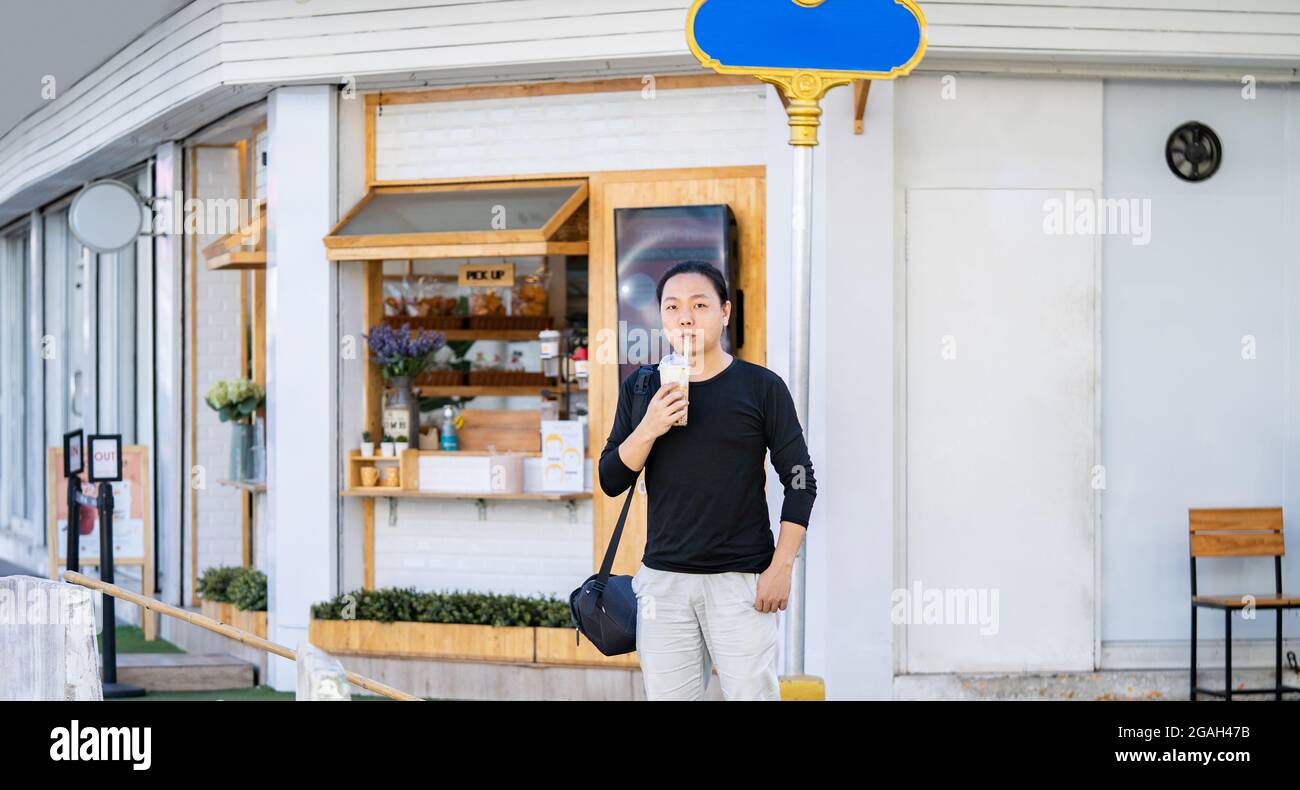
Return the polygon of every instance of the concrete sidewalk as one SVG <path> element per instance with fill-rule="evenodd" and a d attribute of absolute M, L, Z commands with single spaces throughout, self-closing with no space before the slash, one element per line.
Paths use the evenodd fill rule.
<path fill-rule="evenodd" d="M 30 569 L 26 569 L 2 559 L 0 559 L 0 576 L 26 575 L 40 578 L 42 574 Z"/>

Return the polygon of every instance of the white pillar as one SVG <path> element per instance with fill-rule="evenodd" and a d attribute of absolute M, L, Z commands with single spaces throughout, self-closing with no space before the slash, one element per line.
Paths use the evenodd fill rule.
<path fill-rule="evenodd" d="M 881 81 L 871 86 L 864 135 L 853 134 L 852 87 L 834 88 L 822 102 L 824 112 L 814 155 L 812 249 L 809 446 L 819 490 L 806 540 L 805 672 L 824 678 L 828 699 L 892 699 L 894 631 L 890 618 L 890 598 L 894 585 L 894 259 L 893 84 Z M 793 155 L 785 112 L 774 94 L 769 95 L 767 149 L 767 365 L 790 382 L 790 251 Z M 783 491 L 774 473 L 768 472 L 769 512 L 780 513 Z"/>
<path fill-rule="evenodd" d="M 821 617 L 828 699 L 892 699 L 896 632 L 890 617 L 895 565 L 895 307 L 896 303 L 894 149 L 894 82 L 876 80 L 871 87 L 862 136 L 853 134 L 853 88 L 835 88 L 824 103 L 822 133 L 827 161 L 822 199 L 823 281 L 815 284 L 815 299 L 822 298 L 821 326 L 814 325 L 814 338 L 823 338 L 821 353 L 812 355 L 824 375 L 813 386 L 820 399 L 813 409 L 816 435 L 820 436 L 818 478 L 826 491 L 822 536 L 811 532 L 821 545 L 826 569 L 822 605 L 808 607 Z"/>
<path fill-rule="evenodd" d="M 337 469 L 336 390 L 338 355 L 335 342 L 337 297 L 332 266 L 326 259 L 322 241 L 336 220 L 337 96 L 334 86 L 299 86 L 276 89 L 269 97 L 267 313 L 268 359 L 268 493 L 270 518 L 268 608 L 271 641 L 292 646 L 306 638 L 311 604 L 335 595 L 337 571 Z M 296 688 L 296 669 L 290 661 L 271 655 L 267 681 L 279 691 Z"/>
<path fill-rule="evenodd" d="M 192 478 L 185 467 L 184 412 L 186 402 L 182 371 L 185 360 L 184 295 L 185 268 L 183 227 L 173 227 L 172 218 L 180 213 L 176 203 L 178 196 L 183 208 L 184 170 L 185 151 L 178 142 L 166 142 L 155 148 L 154 193 L 159 199 L 157 210 L 162 219 L 154 221 L 166 232 L 154 239 L 155 268 L 154 293 L 155 324 L 154 349 L 154 417 L 157 441 L 142 442 L 153 444 L 157 473 L 154 483 L 157 494 L 156 522 L 158 539 L 159 598 L 174 605 L 185 606 L 189 599 L 184 557 L 190 539 L 183 516 L 186 497 L 183 492 Z M 173 624 L 167 616 L 159 619 L 165 637 Z"/>
<path fill-rule="evenodd" d="M 1288 251 L 1284 299 L 1288 306 L 1285 322 L 1287 336 L 1283 342 L 1287 361 L 1285 368 L 1286 385 L 1288 393 L 1300 392 L 1300 360 L 1294 350 L 1300 347 L 1300 290 L 1300 232 L 1300 144 L 1300 91 L 1286 90 L 1285 108 L 1287 136 L 1286 141 L 1286 178 L 1283 207 Z M 1300 514 L 1300 400 L 1292 396 L 1285 399 L 1288 405 L 1284 414 L 1285 436 L 1283 470 L 1283 506 L 1287 529 L 1294 535 Z"/>

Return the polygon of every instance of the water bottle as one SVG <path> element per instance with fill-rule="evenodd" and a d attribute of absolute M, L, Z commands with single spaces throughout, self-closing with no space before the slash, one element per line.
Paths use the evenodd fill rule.
<path fill-rule="evenodd" d="M 458 440 L 455 425 L 455 412 L 452 406 L 449 404 L 444 406 L 442 423 L 440 433 L 440 446 L 442 451 L 458 451 Z"/>

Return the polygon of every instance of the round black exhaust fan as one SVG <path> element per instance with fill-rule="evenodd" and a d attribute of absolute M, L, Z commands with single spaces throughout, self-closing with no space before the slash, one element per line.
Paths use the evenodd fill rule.
<path fill-rule="evenodd" d="M 1210 178 L 1219 168 L 1223 153 L 1221 140 L 1209 126 L 1196 122 L 1188 122 L 1175 129 L 1169 136 L 1166 146 L 1166 161 L 1172 172 L 1180 179 L 1191 182 L 1199 182 Z"/>

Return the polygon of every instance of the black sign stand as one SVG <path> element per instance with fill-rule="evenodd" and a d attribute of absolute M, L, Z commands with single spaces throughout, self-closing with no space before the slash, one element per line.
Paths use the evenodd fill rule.
<path fill-rule="evenodd" d="M 66 567 L 68 571 L 80 572 L 79 557 L 80 511 L 81 504 L 79 500 L 81 481 L 79 476 L 67 477 L 67 507 L 68 511 L 67 526 L 68 533 Z"/>
<path fill-rule="evenodd" d="M 80 510 L 78 497 L 81 492 L 81 481 L 80 477 L 83 467 L 84 452 L 83 431 L 77 430 L 64 435 L 64 473 L 67 485 L 66 493 L 68 538 L 66 564 L 67 571 L 80 572 L 79 558 Z"/>
<path fill-rule="evenodd" d="M 89 437 L 90 460 L 90 479 L 98 485 L 98 495 L 95 501 L 86 496 L 86 505 L 98 506 L 100 539 L 100 580 L 109 584 L 114 583 L 112 526 L 114 504 L 112 482 L 122 480 L 121 436 L 95 435 Z M 115 598 L 105 593 L 103 597 L 103 698 L 137 697 L 146 694 L 142 687 L 117 682 Z M 116 468 L 112 476 L 97 476 L 95 461 L 96 445 L 114 441 L 115 446 Z"/>

